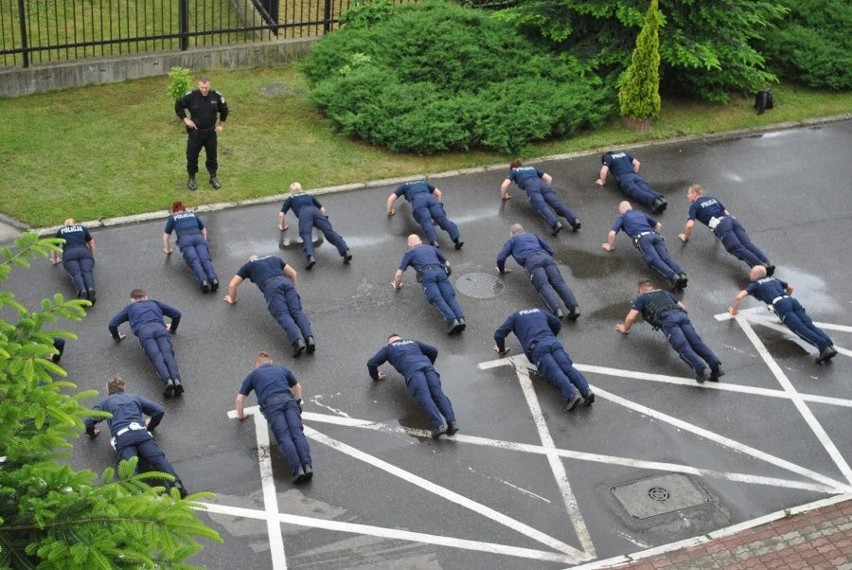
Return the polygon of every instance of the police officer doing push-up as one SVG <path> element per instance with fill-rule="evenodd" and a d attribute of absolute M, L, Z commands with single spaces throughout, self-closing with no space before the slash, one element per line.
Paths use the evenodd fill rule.
<path fill-rule="evenodd" d="M 407 239 L 408 250 L 404 255 L 391 283 L 392 287 L 397 290 L 402 288 L 402 277 L 405 270 L 411 265 L 417 273 L 417 279 L 422 285 L 426 298 L 441 314 L 447 326 L 447 335 L 463 331 L 466 327 L 464 315 L 455 297 L 455 292 L 448 278 L 451 270 L 447 260 L 436 247 L 424 244 L 417 235 L 412 234 Z"/>
<path fill-rule="evenodd" d="M 169 474 L 175 479 L 167 485 L 177 489 L 181 498 L 186 497 L 187 492 L 181 480 L 153 437 L 152 432 L 160 424 L 165 412 L 164 408 L 158 404 L 141 396 L 125 392 L 125 380 L 116 374 L 107 381 L 108 397 L 94 406 L 93 410 L 108 412 L 113 415 L 107 421 L 111 436 L 111 442 L 119 461 L 125 461 L 137 457 L 153 470 Z M 102 420 L 98 418 L 87 418 L 84 423 L 88 437 L 94 439 L 101 433 L 95 426 Z"/>
<path fill-rule="evenodd" d="M 554 236 L 565 226 L 558 220 L 558 216 L 563 217 L 576 233 L 581 227 L 580 220 L 570 208 L 562 202 L 550 185 L 552 181 L 552 176 L 535 167 L 523 165 L 522 159 L 516 158 L 510 164 L 510 169 L 508 175 L 501 185 L 501 197 L 504 201 L 510 199 L 509 189 L 513 181 L 524 191 L 537 213 L 545 220 Z"/>
<path fill-rule="evenodd" d="M 307 260 L 306 268 L 310 270 L 316 263 L 312 238 L 312 228 L 316 227 L 322 232 L 328 242 L 335 246 L 344 263 L 349 263 L 352 259 L 352 255 L 344 239 L 337 233 L 333 229 L 324 208 L 314 196 L 304 193 L 302 186 L 299 182 L 294 182 L 289 186 L 290 195 L 284 202 L 278 216 L 279 222 L 278 227 L 282 232 L 289 228 L 285 222 L 285 214 L 292 209 L 298 220 L 298 228 L 299 234 L 303 241 L 303 245 Z"/>
<path fill-rule="evenodd" d="M 608 235 L 608 241 L 601 245 L 603 249 L 610 252 L 615 251 L 614 243 L 617 233 L 622 230 L 628 235 L 648 266 L 657 271 L 669 281 L 672 290 L 681 289 L 687 287 L 687 276 L 671 257 L 662 236 L 658 232 L 662 225 L 645 213 L 633 210 L 629 202 L 623 200 L 619 205 L 619 211 L 621 215 L 617 218 Z"/>
<path fill-rule="evenodd" d="M 150 299 L 142 289 L 134 289 L 130 295 L 130 303 L 110 320 L 108 327 L 113 339 L 117 341 L 123 340 L 127 336 L 118 332 L 118 326 L 128 321 L 132 332 L 138 339 L 144 353 L 154 366 L 157 373 L 164 386 L 163 397 L 168 398 L 182 395 L 184 389 L 172 345 L 171 337 L 176 331 L 181 319 L 181 311 L 163 302 Z M 172 321 L 166 326 L 164 316 L 168 316 Z"/>
<path fill-rule="evenodd" d="M 617 324 L 615 328 L 619 332 L 627 334 L 640 315 L 656 330 L 662 329 L 671 345 L 682 359 L 691 366 L 699 383 L 709 380 L 716 381 L 725 373 L 721 367 L 721 362 L 718 358 L 699 336 L 691 323 L 683 304 L 667 291 L 655 290 L 650 279 L 641 279 L 638 283 L 638 295 L 634 300 L 632 306 L 623 323 Z M 708 375 L 707 366 L 711 369 Z"/>
<path fill-rule="evenodd" d="M 374 382 L 385 380 L 385 375 L 378 368 L 387 361 L 404 377 L 409 392 L 429 416 L 432 438 L 437 439 L 443 434 L 454 435 L 459 429 L 451 403 L 442 390 L 440 377 L 433 365 L 439 352 L 435 347 L 416 340 L 404 339 L 398 334 L 393 333 L 388 337 L 387 345 L 377 352 L 367 363 L 369 373 Z"/>
<path fill-rule="evenodd" d="M 792 297 L 793 287 L 786 282 L 774 277 L 768 277 L 765 266 L 757 265 L 751 269 L 750 274 L 751 283 L 737 294 L 732 304 L 728 310 L 731 315 L 736 315 L 741 303 L 747 296 L 751 295 L 770 306 L 783 323 L 798 336 L 818 349 L 819 353 L 816 359 L 817 363 L 827 362 L 838 354 L 831 339 L 822 329 L 817 327 L 800 303 Z"/>
<path fill-rule="evenodd" d="M 715 236 L 719 238 L 722 244 L 728 252 L 752 267 L 763 265 L 767 270 L 767 275 L 772 275 L 775 269 L 766 256 L 757 246 L 752 243 L 741 223 L 729 213 L 722 203 L 715 198 L 704 195 L 702 187 L 697 184 L 692 184 L 687 191 L 687 196 L 690 203 L 688 218 L 683 232 L 678 236 L 681 241 L 687 242 L 691 235 L 696 219 L 709 227 Z"/>
<path fill-rule="evenodd" d="M 296 289 L 297 271 L 280 258 L 272 255 L 263 256 L 251 255 L 247 263 L 243 265 L 229 283 L 228 293 L 223 300 L 232 305 L 237 303 L 237 288 L 246 279 L 252 280 L 262 292 L 266 301 L 268 310 L 285 333 L 293 350 L 293 356 L 298 357 L 305 351 L 309 354 L 314 354 L 316 347 L 309 319 L 303 312 L 300 297 Z"/>
<path fill-rule="evenodd" d="M 495 344 L 494 349 L 499 355 L 505 355 L 510 351 L 505 345 L 505 339 L 511 331 L 515 333 L 528 360 L 533 363 L 544 380 L 558 389 L 565 402 L 565 411 L 573 411 L 581 401 L 587 407 L 595 401 L 595 396 L 583 374 L 574 367 L 570 357 L 556 337 L 562 326 L 561 321 L 552 314 L 533 308 L 518 311 L 510 315 L 494 333 Z"/>
<path fill-rule="evenodd" d="M 170 238 L 173 231 L 177 234 L 177 243 L 184 260 L 192 271 L 196 282 L 203 293 L 218 290 L 219 284 L 218 277 L 213 265 L 207 241 L 207 230 L 199 217 L 194 212 L 187 212 L 184 205 L 181 201 L 177 201 L 172 204 L 171 215 L 167 221 L 162 238 L 163 242 L 163 252 L 169 256 L 173 251 L 170 245 Z"/>
<path fill-rule="evenodd" d="M 651 209 L 652 214 L 660 214 L 666 209 L 667 204 L 662 194 L 652 189 L 648 184 L 638 173 L 641 163 L 626 152 L 617 152 L 609 151 L 602 156 L 602 166 L 596 184 L 600 186 L 606 185 L 607 173 L 611 172 L 616 179 L 619 190 L 627 197 Z"/>
<path fill-rule="evenodd" d="M 509 273 L 504 264 L 510 255 L 524 268 L 536 290 L 542 298 L 550 311 L 560 318 L 565 316 L 559 302 L 560 298 L 569 311 L 568 318 L 573 321 L 580 317 L 579 306 L 576 298 L 566 283 L 553 258 L 553 250 L 550 245 L 538 236 L 534 234 L 526 232 L 521 224 L 513 224 L 510 229 L 510 238 L 497 255 L 496 264 L 497 271 L 501 274 Z"/>
<path fill-rule="evenodd" d="M 456 250 L 462 249 L 463 245 L 457 225 L 448 219 L 442 200 L 443 193 L 428 181 L 422 180 L 402 184 L 388 197 L 386 205 L 387 215 L 392 217 L 395 213 L 394 204 L 398 197 L 404 197 L 411 205 L 413 217 L 421 226 L 430 244 L 435 247 L 439 247 L 435 224 L 448 232 Z"/>
<path fill-rule="evenodd" d="M 247 418 L 244 408 L 245 398 L 254 390 L 262 413 L 265 417 L 294 478 L 293 483 L 307 482 L 313 478 L 312 458 L 301 419 L 302 388 L 290 370 L 283 366 L 273 364 L 269 354 L 265 352 L 259 352 L 255 358 L 255 368 L 244 380 L 236 397 L 235 406 L 238 419 L 243 420 Z"/>
<path fill-rule="evenodd" d="M 88 299 L 93 305 L 96 301 L 96 293 L 93 274 L 95 262 L 93 255 L 95 251 L 95 241 L 85 226 L 77 224 L 73 218 L 69 218 L 64 221 L 64 226 L 57 231 L 55 237 L 64 239 L 61 258 L 55 250 L 50 253 L 50 261 L 54 266 L 61 262 L 68 273 L 80 299 Z"/>

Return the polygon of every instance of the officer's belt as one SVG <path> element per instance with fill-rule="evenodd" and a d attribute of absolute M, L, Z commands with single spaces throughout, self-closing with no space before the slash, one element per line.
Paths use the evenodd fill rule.
<path fill-rule="evenodd" d="M 776 297 L 773 300 L 772 298 L 771 304 L 774 305 L 779 301 L 783 300 L 784 299 L 789 298 L 789 295 L 784 294 Z"/>
<path fill-rule="evenodd" d="M 285 278 L 285 276 L 281 275 L 275 275 L 271 277 L 270 277 L 265 280 L 264 280 L 260 286 L 261 291 L 265 291 L 267 284 L 271 284 L 274 281 L 278 279 Z"/>
<path fill-rule="evenodd" d="M 148 429 L 145 426 L 141 425 L 137 422 L 133 422 L 126 427 L 119 430 L 113 437 L 117 438 L 118 437 L 130 431 L 139 431 Z"/>
<path fill-rule="evenodd" d="M 717 227 L 726 216 L 722 215 L 724 216 L 715 217 L 711 217 L 707 224 L 711 231 L 715 231 Z"/>
<path fill-rule="evenodd" d="M 647 231 L 637 234 L 634 238 L 633 237 L 634 241 L 638 240 L 643 237 L 654 233 L 653 231 Z"/>
<path fill-rule="evenodd" d="M 435 269 L 439 269 L 444 271 L 444 266 L 439 264 L 427 264 L 416 270 L 418 277 L 418 279 L 424 274 L 428 271 Z"/>

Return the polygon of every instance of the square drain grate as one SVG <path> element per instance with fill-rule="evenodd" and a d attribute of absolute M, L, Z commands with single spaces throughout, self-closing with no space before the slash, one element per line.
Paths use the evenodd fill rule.
<path fill-rule="evenodd" d="M 611 492 L 623 507 L 633 518 L 644 519 L 707 503 L 709 498 L 687 475 L 675 473 L 661 476 L 655 476 L 610 488 Z"/>

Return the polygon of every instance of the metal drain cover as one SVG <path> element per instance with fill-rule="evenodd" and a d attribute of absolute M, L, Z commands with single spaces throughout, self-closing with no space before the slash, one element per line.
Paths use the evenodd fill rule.
<path fill-rule="evenodd" d="M 495 275 L 479 272 L 472 272 L 460 276 L 455 282 L 455 286 L 458 291 L 470 297 L 482 299 L 491 298 L 495 297 L 503 291 L 504 285 L 503 281 Z"/>
<path fill-rule="evenodd" d="M 688 476 L 678 473 L 652 477 L 610 488 L 611 492 L 623 507 L 633 518 L 644 519 L 690 507 L 701 505 L 709 502 L 709 498 Z"/>

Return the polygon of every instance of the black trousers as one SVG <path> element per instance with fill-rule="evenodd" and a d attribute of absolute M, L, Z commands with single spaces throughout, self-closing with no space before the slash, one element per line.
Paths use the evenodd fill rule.
<path fill-rule="evenodd" d="M 189 130 L 186 150 L 187 166 L 187 171 L 191 178 L 198 172 L 198 161 L 201 149 L 204 148 L 206 156 L 206 168 L 211 177 L 216 175 L 218 169 L 217 152 L 217 135 L 215 128 L 203 129 L 195 129 Z"/>

